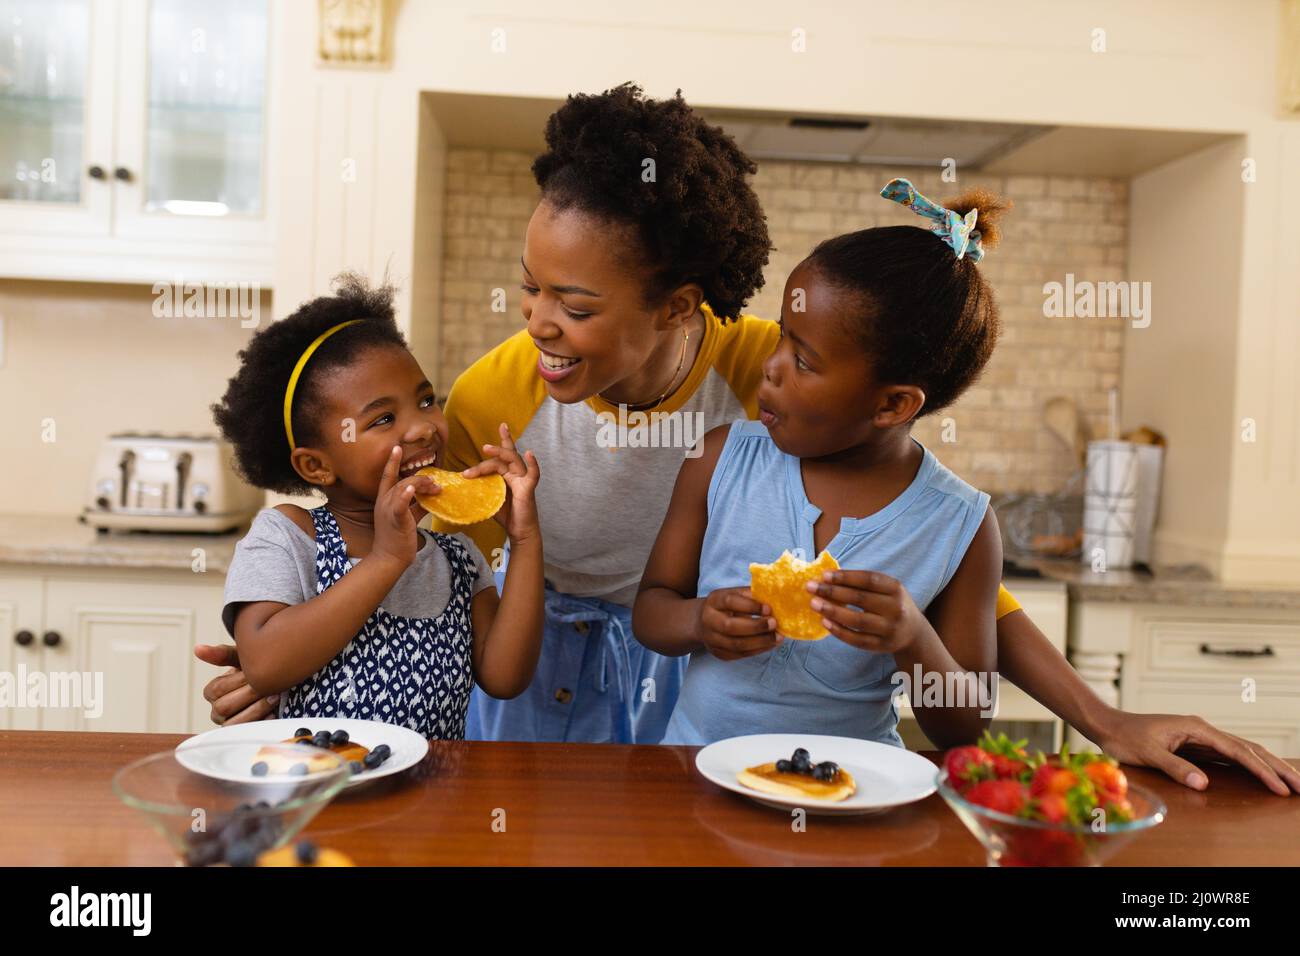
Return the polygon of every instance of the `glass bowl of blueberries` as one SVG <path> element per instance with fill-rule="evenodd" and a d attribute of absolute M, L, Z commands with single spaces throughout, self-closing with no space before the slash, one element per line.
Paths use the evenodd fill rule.
<path fill-rule="evenodd" d="M 142 813 L 171 846 L 183 864 L 194 866 L 218 865 L 253 866 L 261 855 L 289 843 L 344 787 L 355 772 L 344 755 L 312 744 L 241 740 L 209 743 L 155 754 L 125 766 L 113 777 L 113 790 L 124 803 Z"/>

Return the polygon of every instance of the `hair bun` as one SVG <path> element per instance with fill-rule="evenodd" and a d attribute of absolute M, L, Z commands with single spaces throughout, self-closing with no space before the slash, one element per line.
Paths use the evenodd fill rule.
<path fill-rule="evenodd" d="M 1012 201 L 1004 198 L 983 187 L 976 186 L 963 191 L 960 195 L 944 204 L 947 208 L 964 216 L 973 209 L 978 209 L 976 228 L 980 235 L 981 246 L 986 249 L 994 248 L 1001 239 L 999 223 L 1003 215 L 1013 207 Z"/>

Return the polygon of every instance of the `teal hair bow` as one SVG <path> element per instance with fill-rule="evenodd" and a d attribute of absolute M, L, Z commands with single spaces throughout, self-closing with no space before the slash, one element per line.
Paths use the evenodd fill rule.
<path fill-rule="evenodd" d="M 920 194 L 908 179 L 897 178 L 890 181 L 881 191 L 880 196 L 910 208 L 914 212 L 936 224 L 929 230 L 944 240 L 954 251 L 958 259 L 968 256 L 974 262 L 979 262 L 983 257 L 979 231 L 975 229 L 979 211 L 975 208 L 963 216 L 928 199 Z"/>

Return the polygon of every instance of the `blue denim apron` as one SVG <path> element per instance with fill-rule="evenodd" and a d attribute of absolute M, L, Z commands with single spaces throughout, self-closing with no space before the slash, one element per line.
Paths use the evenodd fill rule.
<path fill-rule="evenodd" d="M 537 671 L 528 689 L 516 699 L 498 701 L 476 688 L 471 696 L 466 739 L 568 742 L 660 743 L 682 685 L 688 658 L 662 656 L 641 645 L 632 634 L 631 609 L 596 598 L 579 598 L 557 592 L 547 583 L 543 643 Z M 504 571 L 496 572 L 498 590 L 503 585 Z"/>

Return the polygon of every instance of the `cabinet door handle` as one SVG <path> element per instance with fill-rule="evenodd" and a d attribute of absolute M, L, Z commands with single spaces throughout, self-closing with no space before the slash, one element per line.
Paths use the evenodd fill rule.
<path fill-rule="evenodd" d="M 21 646 L 28 646 L 32 644 L 35 639 L 35 635 L 29 630 L 24 629 L 17 632 L 14 637 L 15 643 Z"/>
<path fill-rule="evenodd" d="M 61 641 L 61 635 L 56 631 L 48 631 L 44 633 L 42 640 L 47 647 L 56 647 Z"/>
<path fill-rule="evenodd" d="M 1267 645 L 1257 649 L 1247 648 L 1213 648 L 1207 644 L 1201 644 L 1199 650 L 1202 655 L 1235 657 L 1242 658 L 1275 657 L 1272 647 Z"/>
<path fill-rule="evenodd" d="M 100 165 L 91 165 L 87 172 L 92 179 L 103 180 L 107 177 L 105 171 Z"/>
<path fill-rule="evenodd" d="M 124 182 L 129 182 L 132 177 L 130 172 L 127 168 L 119 166 L 114 169 L 114 177 L 118 180 Z"/>

